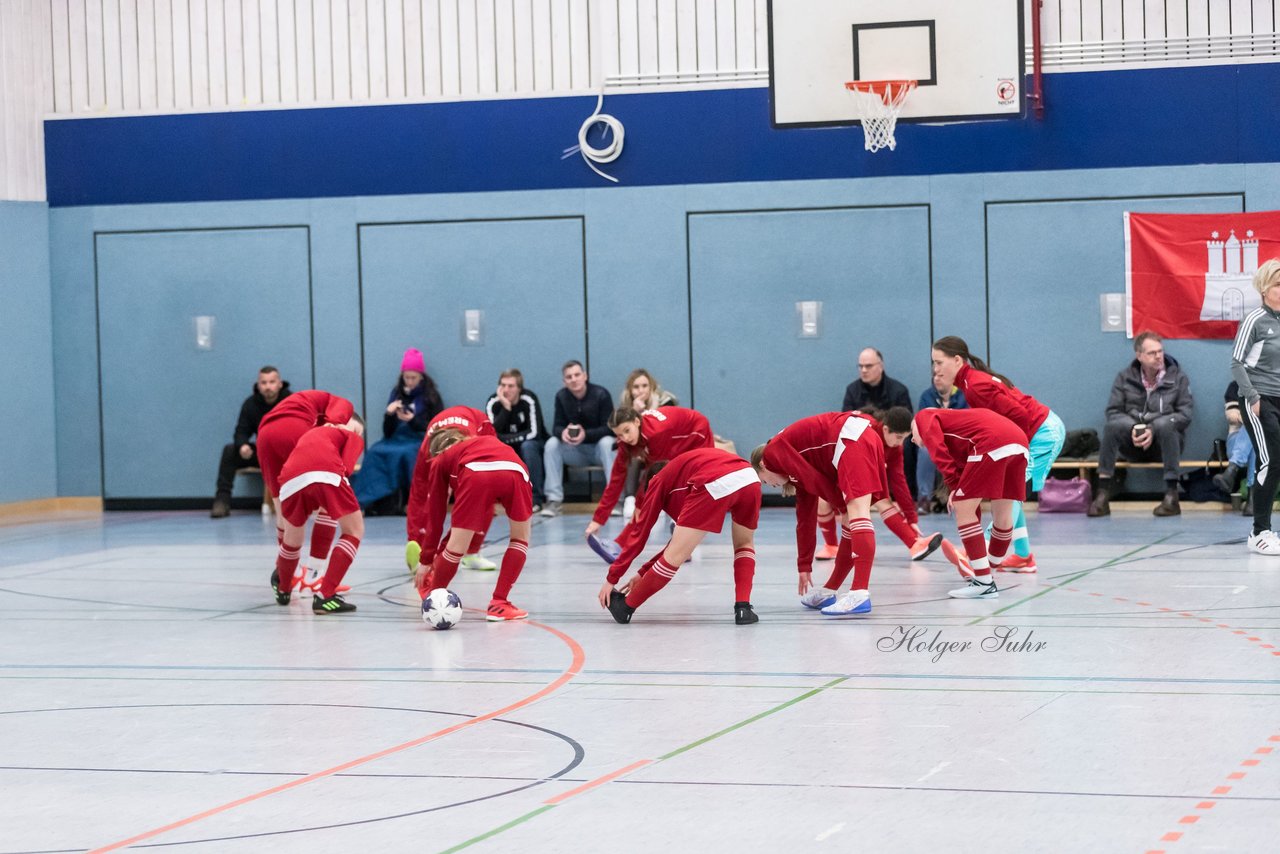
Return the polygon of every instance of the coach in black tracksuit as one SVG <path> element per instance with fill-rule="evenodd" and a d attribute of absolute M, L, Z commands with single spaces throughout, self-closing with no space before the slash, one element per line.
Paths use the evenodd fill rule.
<path fill-rule="evenodd" d="M 1231 356 L 1231 373 L 1239 388 L 1241 413 L 1257 454 L 1257 467 L 1252 501 L 1254 518 L 1252 535 L 1248 539 L 1248 549 L 1258 554 L 1280 555 L 1280 540 L 1271 529 L 1272 506 L 1280 480 L 1280 286 L 1280 259 L 1273 258 L 1263 263 L 1254 276 L 1253 284 L 1262 296 L 1262 306 L 1249 313 L 1240 323 Z"/>

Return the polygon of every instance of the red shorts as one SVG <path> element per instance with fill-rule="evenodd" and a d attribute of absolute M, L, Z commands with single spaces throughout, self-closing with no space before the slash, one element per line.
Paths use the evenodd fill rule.
<path fill-rule="evenodd" d="M 501 504 L 510 520 L 519 522 L 528 521 L 532 516 L 532 489 L 528 480 L 520 473 L 508 470 L 476 471 L 463 467 L 458 478 L 458 483 L 454 490 L 454 501 L 451 519 L 451 528 L 478 531 L 487 530 L 493 517 L 493 507 L 495 503 Z"/>
<path fill-rule="evenodd" d="M 890 497 L 882 443 L 841 439 L 844 450 L 836 466 L 837 483 L 846 502 L 864 495 L 872 495 L 872 504 Z M 835 508 L 837 512 L 843 512 L 845 508 Z"/>
<path fill-rule="evenodd" d="M 956 497 L 964 499 L 972 498 L 1025 500 L 1027 457 L 1019 453 L 995 461 L 984 454 L 983 459 L 966 462 L 956 492 Z"/>
<path fill-rule="evenodd" d="M 287 459 L 302 436 L 314 425 L 303 419 L 290 417 L 278 419 L 262 426 L 256 437 L 257 455 L 264 482 L 273 496 L 279 496 L 280 490 L 279 475 Z"/>
<path fill-rule="evenodd" d="M 311 514 L 323 508 L 334 520 L 351 513 L 358 512 L 360 508 L 349 482 L 344 479 L 341 484 L 335 486 L 327 483 L 311 483 L 281 502 L 281 514 L 288 523 L 296 527 L 303 527 Z"/>
<path fill-rule="evenodd" d="M 726 514 L 738 525 L 753 530 L 757 529 L 761 500 L 761 487 L 758 482 L 744 486 L 721 498 L 714 498 L 703 485 L 699 485 L 690 489 L 675 519 L 676 526 L 699 530 L 710 533 L 720 533 Z"/>

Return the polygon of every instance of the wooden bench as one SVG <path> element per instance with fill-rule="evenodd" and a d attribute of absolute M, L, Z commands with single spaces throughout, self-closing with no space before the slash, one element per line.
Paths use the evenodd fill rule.
<path fill-rule="evenodd" d="M 274 508 L 271 494 L 264 478 L 263 483 L 263 513 L 274 513 Z M 235 475 L 238 477 L 242 475 L 256 474 L 261 475 L 261 469 L 255 466 L 236 469 Z"/>
<path fill-rule="evenodd" d="M 1051 470 L 1076 470 L 1081 479 L 1091 479 L 1092 475 L 1098 469 L 1098 460 L 1094 458 L 1059 458 L 1051 466 Z M 1163 469 L 1163 463 L 1159 461 L 1147 462 L 1132 462 L 1121 459 L 1116 462 L 1116 469 Z M 1180 462 L 1180 467 L 1185 469 L 1206 468 L 1226 468 L 1226 461 L 1184 460 Z"/>

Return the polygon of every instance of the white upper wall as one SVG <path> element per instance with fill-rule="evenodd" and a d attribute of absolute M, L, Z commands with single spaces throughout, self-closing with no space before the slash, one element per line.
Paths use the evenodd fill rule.
<path fill-rule="evenodd" d="M 554 95 L 616 89 L 767 85 L 768 71 L 767 0 L 0 0 L 0 199 L 44 199 L 41 121 L 44 117 L 162 113 Z M 1058 71 L 1157 65 L 1274 61 L 1278 53 L 1276 34 L 1277 0 L 1043 0 L 1044 69 Z"/>

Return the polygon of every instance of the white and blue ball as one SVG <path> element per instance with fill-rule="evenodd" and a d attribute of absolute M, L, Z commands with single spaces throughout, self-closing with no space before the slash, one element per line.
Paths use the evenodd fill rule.
<path fill-rule="evenodd" d="M 422 619 L 429 625 L 438 630 L 449 629 L 458 624 L 462 616 L 462 604 L 459 596 L 450 590 L 443 588 L 432 589 L 422 603 Z"/>

